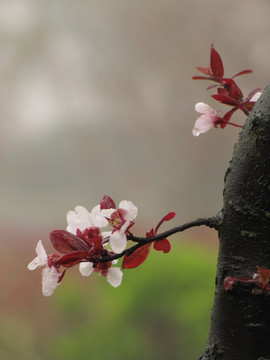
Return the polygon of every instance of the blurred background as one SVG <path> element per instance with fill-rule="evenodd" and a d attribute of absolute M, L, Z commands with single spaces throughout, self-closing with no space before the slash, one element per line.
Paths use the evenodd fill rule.
<path fill-rule="evenodd" d="M 52 251 L 48 235 L 51 230 L 66 228 L 66 212 L 80 204 L 91 210 L 106 193 L 118 203 L 123 199 L 130 200 L 140 208 L 134 230 L 135 235 L 142 235 L 170 211 L 176 211 L 176 218 L 165 226 L 175 226 L 198 217 L 214 216 L 222 207 L 223 178 L 239 133 L 238 128 L 214 129 L 196 139 L 191 133 L 197 115 L 194 109 L 195 103 L 202 101 L 223 112 L 227 109 L 210 98 L 212 91 L 206 91 L 208 81 L 192 81 L 191 76 L 199 74 L 195 66 L 209 66 L 210 46 L 212 42 L 222 57 L 227 78 L 248 67 L 254 73 L 236 79 L 245 96 L 254 88 L 266 86 L 269 81 L 270 32 L 269 1 L 237 0 L 220 1 L 172 0 L 76 0 L 0 0 L 0 153 L 1 187 L 0 230 L 1 234 L 0 357 L 5 360 L 82 359 L 86 357 L 94 360 L 129 359 L 156 360 L 197 359 L 202 351 L 207 337 L 213 296 L 218 237 L 214 231 L 203 228 L 190 230 L 173 238 L 171 253 L 164 255 L 153 250 L 150 258 L 138 270 L 125 270 L 123 284 L 117 290 L 109 286 L 104 278 L 82 278 L 76 269 L 69 270 L 62 284 L 50 299 L 41 295 L 40 273 L 30 273 L 25 266 L 35 257 L 34 247 L 41 238 L 48 252 Z M 243 123 L 244 117 L 239 113 L 234 116 L 234 122 Z"/>

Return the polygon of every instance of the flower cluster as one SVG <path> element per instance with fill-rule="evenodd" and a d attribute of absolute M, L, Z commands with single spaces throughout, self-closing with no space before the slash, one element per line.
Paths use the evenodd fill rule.
<path fill-rule="evenodd" d="M 257 288 L 253 288 L 252 293 L 257 294 L 259 294 L 264 293 L 269 295 L 270 293 L 270 286 L 269 282 L 270 276 L 270 270 L 268 269 L 263 269 L 258 266 L 257 267 L 258 271 L 256 273 L 255 272 L 251 278 L 247 277 L 230 277 L 232 276 L 225 278 L 225 279 L 223 284 L 226 291 L 231 289 L 235 283 L 239 282 L 244 283 L 250 284 L 254 284 L 259 287 Z"/>
<path fill-rule="evenodd" d="M 79 271 L 84 276 L 88 276 L 93 272 L 101 273 L 113 287 L 118 287 L 121 283 L 123 274 L 120 268 L 112 266 L 117 263 L 117 259 L 123 256 L 123 261 L 122 268 L 134 268 L 141 264 L 149 254 L 151 243 L 154 242 L 154 248 L 165 253 L 169 252 L 170 248 L 170 242 L 166 239 L 155 240 L 155 236 L 161 224 L 165 221 L 169 221 L 174 217 L 175 213 L 170 213 L 163 217 L 155 229 L 151 229 L 147 234 L 146 238 L 136 238 L 131 234 L 130 229 L 133 225 L 138 211 L 136 206 L 130 201 L 121 201 L 118 208 L 110 197 L 105 195 L 99 205 L 95 206 L 90 213 L 83 206 L 77 206 L 74 211 L 67 212 L 67 221 L 68 225 L 66 230 L 55 230 L 50 233 L 50 239 L 53 246 L 60 255 L 55 253 L 48 255 L 47 254 L 40 239 L 36 247 L 37 256 L 28 266 L 29 271 L 42 267 L 42 291 L 44 296 L 51 296 L 62 279 L 67 269 L 79 264 Z M 138 243 L 126 250 L 128 238 Z M 111 225 L 112 230 L 102 232 L 101 229 Z"/>
<path fill-rule="evenodd" d="M 36 247 L 37 256 L 28 266 L 28 270 L 33 270 L 42 266 L 42 291 L 44 296 L 50 296 L 61 281 L 65 273 L 67 268 L 79 264 L 80 273 L 84 276 L 89 276 L 93 271 L 101 273 L 108 281 L 112 286 L 116 287 L 121 284 L 122 276 L 122 271 L 117 267 L 112 267 L 118 260 L 100 262 L 100 259 L 108 257 L 109 255 L 122 252 L 126 248 L 127 240 L 127 232 L 134 223 L 133 221 L 137 215 L 137 208 L 131 201 L 121 201 L 117 209 L 113 200 L 105 195 L 100 204 L 94 207 L 90 213 L 83 206 L 77 206 L 74 211 L 69 211 L 67 215 L 67 230 L 55 230 L 50 233 L 50 239 L 54 247 L 62 256 L 55 254 L 47 255 L 40 239 Z M 112 231 L 101 232 L 100 228 L 106 227 L 108 225 L 112 225 Z M 109 242 L 111 250 L 106 249 Z M 62 266 L 65 270 L 60 270 Z"/>
<path fill-rule="evenodd" d="M 206 89 L 217 88 L 217 94 L 212 95 L 213 98 L 223 104 L 229 105 L 233 108 L 225 113 L 224 117 L 220 117 L 217 112 L 208 105 L 200 102 L 195 105 L 195 109 L 200 115 L 196 122 L 192 132 L 195 137 L 206 132 L 213 127 L 218 127 L 225 128 L 227 124 L 240 127 L 243 126 L 230 122 L 230 120 L 234 112 L 239 109 L 243 111 L 245 115 L 248 115 L 261 94 L 260 89 L 256 89 L 250 92 L 246 98 L 244 98 L 242 91 L 237 85 L 234 79 L 236 76 L 247 74 L 253 72 L 250 70 L 244 70 L 236 74 L 230 78 L 224 78 L 224 69 L 222 60 L 218 52 L 215 50 L 213 45 L 211 45 L 210 63 L 209 67 L 197 67 L 197 69 L 205 75 L 203 76 L 193 76 L 192 78 L 196 80 L 209 80 L 214 82 L 217 84 L 211 85 Z"/>

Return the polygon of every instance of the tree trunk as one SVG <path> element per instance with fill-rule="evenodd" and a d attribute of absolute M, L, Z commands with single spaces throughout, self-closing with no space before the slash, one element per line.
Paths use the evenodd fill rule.
<path fill-rule="evenodd" d="M 200 360 L 270 360 L 270 295 L 264 294 L 256 295 L 251 291 L 257 285 L 251 284 L 236 283 L 230 290 L 225 291 L 223 285 L 224 279 L 229 276 L 251 277 L 257 270 L 257 265 L 266 269 L 270 269 L 270 84 L 258 100 L 251 114 L 250 114 L 235 146 L 233 157 L 225 177 L 224 202 L 219 229 L 220 246 L 218 259 L 214 305 L 212 311 L 210 332 L 206 348 Z"/>

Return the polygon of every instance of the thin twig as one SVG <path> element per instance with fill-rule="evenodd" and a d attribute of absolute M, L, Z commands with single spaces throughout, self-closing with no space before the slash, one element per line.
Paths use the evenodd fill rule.
<path fill-rule="evenodd" d="M 126 238 L 133 241 L 138 243 L 136 244 L 118 254 L 114 254 L 98 259 L 101 263 L 110 261 L 118 259 L 126 255 L 130 255 L 137 249 L 143 246 L 152 242 L 161 240 L 166 238 L 176 233 L 181 232 L 190 228 L 203 225 L 213 228 L 218 229 L 221 219 L 221 212 L 217 216 L 209 218 L 201 218 L 184 224 L 166 231 L 162 233 L 156 235 L 152 237 L 137 237 L 129 233 Z"/>

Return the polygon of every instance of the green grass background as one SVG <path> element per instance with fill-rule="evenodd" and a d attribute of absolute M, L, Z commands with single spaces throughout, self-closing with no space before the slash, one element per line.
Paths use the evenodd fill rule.
<path fill-rule="evenodd" d="M 213 250 L 188 243 L 178 244 L 173 240 L 171 253 L 165 254 L 151 249 L 150 255 L 144 264 L 136 269 L 124 270 L 123 284 L 118 288 L 111 287 L 104 278 L 94 274 L 87 278 L 81 277 L 76 269 L 69 270 L 53 296 L 49 298 L 41 297 L 39 273 L 29 273 L 28 280 L 35 279 L 31 293 L 26 305 L 16 312 L 1 312 L 0 353 L 2 360 L 72 360 L 76 359 L 107 360 L 152 360 L 197 359 L 202 351 L 207 338 L 210 319 L 210 312 L 213 299 L 216 255 Z"/>

